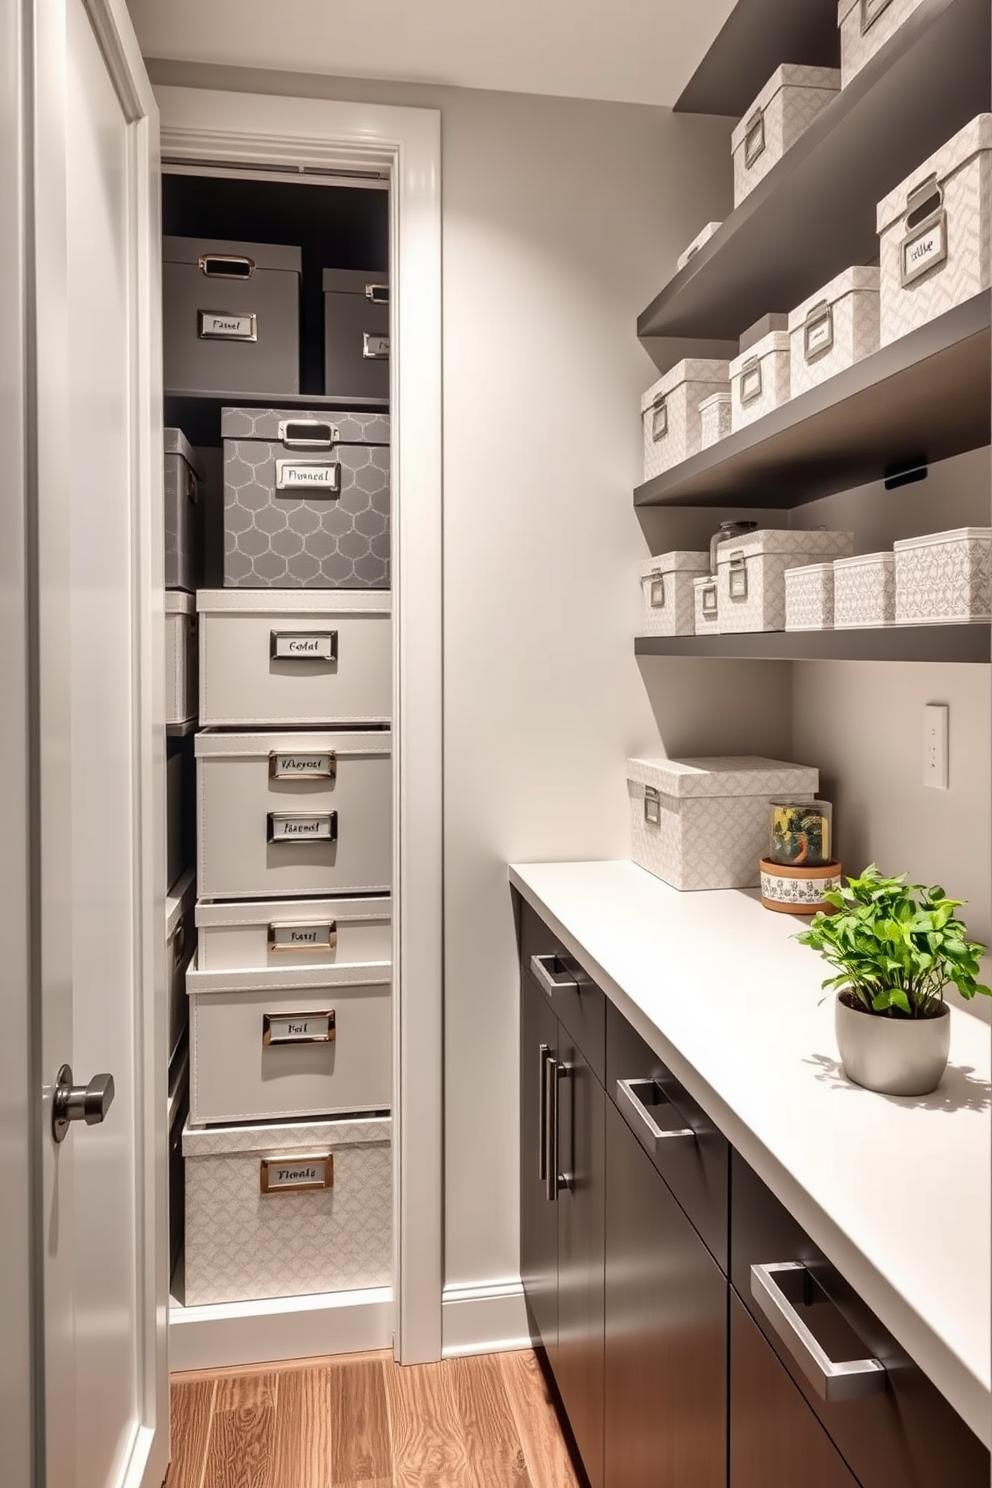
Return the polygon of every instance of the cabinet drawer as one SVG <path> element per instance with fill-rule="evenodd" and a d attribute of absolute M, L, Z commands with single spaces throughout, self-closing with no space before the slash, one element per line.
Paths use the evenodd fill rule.
<path fill-rule="evenodd" d="M 725 1273 L 728 1269 L 729 1143 L 661 1061 L 611 1002 L 607 1007 L 607 1091 Z"/>
<path fill-rule="evenodd" d="M 987 1488 L 990 1465 L 987 1451 L 944 1398 L 751 1169 L 735 1151 L 732 1166 L 731 1275 L 735 1289 L 864 1488 Z M 845 1398 L 845 1385 L 826 1385 L 807 1345 L 792 1326 L 798 1317 L 831 1362 L 875 1361 L 880 1369 L 865 1368 L 855 1376 L 854 1398 Z"/>
<path fill-rule="evenodd" d="M 548 997 L 562 1026 L 584 1055 L 599 1082 L 605 1079 L 605 1019 L 606 997 L 529 904 L 521 900 L 520 944 L 522 968 Z"/>

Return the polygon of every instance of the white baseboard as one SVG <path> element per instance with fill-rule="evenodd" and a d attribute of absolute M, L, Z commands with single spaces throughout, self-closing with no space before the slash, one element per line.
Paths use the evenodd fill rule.
<path fill-rule="evenodd" d="M 392 1347 L 394 1325 L 392 1288 L 375 1289 L 284 1299 L 192 1307 L 184 1307 L 173 1299 L 169 1319 L 169 1372 L 210 1369 L 245 1364 L 316 1357 Z"/>
<path fill-rule="evenodd" d="M 519 1277 L 489 1284 L 468 1284 L 445 1286 L 442 1297 L 442 1353 L 445 1358 L 458 1356 L 530 1348 L 531 1342 L 525 1307 L 523 1290 Z"/>

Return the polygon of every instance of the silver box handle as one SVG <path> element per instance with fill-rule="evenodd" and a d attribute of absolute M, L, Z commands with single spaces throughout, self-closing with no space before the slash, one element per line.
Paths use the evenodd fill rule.
<path fill-rule="evenodd" d="M 389 285 L 380 283 L 370 283 L 365 285 L 365 296 L 372 304 L 389 304 Z"/>
<path fill-rule="evenodd" d="M 255 261 L 246 255 L 209 254 L 199 255 L 198 264 L 201 273 L 208 277 L 219 277 L 243 280 L 253 278 L 256 266 Z"/>
<path fill-rule="evenodd" d="M 555 954 L 532 955 L 530 965 L 531 971 L 548 995 L 552 997 L 557 993 L 578 990 L 578 982 L 567 973 L 556 978 L 548 964 L 560 960 Z"/>
<path fill-rule="evenodd" d="M 339 441 L 339 429 L 328 421 L 314 418 L 291 418 L 280 420 L 277 425 L 277 439 L 286 447 L 292 449 L 329 449 Z"/>
<path fill-rule="evenodd" d="M 750 1271 L 752 1297 L 778 1337 L 814 1388 L 821 1399 L 832 1402 L 861 1398 L 885 1389 L 886 1369 L 876 1357 L 839 1362 L 830 1359 L 799 1314 L 785 1287 L 794 1293 L 807 1287 L 809 1274 L 803 1262 L 784 1262 L 765 1265 L 752 1265 Z"/>
<path fill-rule="evenodd" d="M 696 1133 L 689 1127 L 666 1130 L 658 1126 L 642 1097 L 648 1093 L 651 1097 L 650 1105 L 672 1105 L 663 1094 L 657 1081 L 650 1079 L 638 1079 L 624 1080 L 618 1079 L 616 1089 L 617 1103 L 637 1139 L 648 1154 L 653 1157 L 660 1155 L 667 1143 L 674 1140 L 695 1140 Z"/>

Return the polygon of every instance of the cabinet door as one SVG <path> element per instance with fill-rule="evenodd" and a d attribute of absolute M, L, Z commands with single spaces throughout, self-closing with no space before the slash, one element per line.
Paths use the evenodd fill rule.
<path fill-rule="evenodd" d="M 605 1172 L 605 1094 L 588 1061 L 578 1048 L 570 1043 L 560 1024 L 557 1102 L 558 1128 L 558 1347 L 555 1369 L 557 1383 L 591 1488 L 601 1488 L 603 1480 Z"/>
<path fill-rule="evenodd" d="M 735 1294 L 731 1294 L 730 1488 L 836 1488 L 858 1488 L 857 1482 L 784 1368 Z"/>
<path fill-rule="evenodd" d="M 605 1416 L 605 1488 L 726 1488 L 727 1344 L 727 1281 L 642 1147 L 612 1104 L 606 1110 Z"/>
<path fill-rule="evenodd" d="M 534 1345 L 543 1345 L 555 1366 L 558 1336 L 558 1214 L 553 1175 L 548 1165 L 550 1153 L 549 1124 L 557 1065 L 558 1023 L 544 996 L 525 972 L 521 977 L 521 1081 L 520 1154 L 521 1271 Z"/>

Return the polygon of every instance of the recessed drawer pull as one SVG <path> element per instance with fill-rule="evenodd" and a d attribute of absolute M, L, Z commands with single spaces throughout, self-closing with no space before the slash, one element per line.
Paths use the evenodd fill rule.
<path fill-rule="evenodd" d="M 659 1154 L 667 1143 L 674 1140 L 695 1140 L 696 1135 L 692 1128 L 664 1129 L 658 1126 L 651 1113 L 650 1106 L 666 1105 L 671 1107 L 671 1103 L 665 1098 L 657 1081 L 653 1079 L 617 1080 L 617 1103 L 641 1145 L 653 1157 Z"/>
<path fill-rule="evenodd" d="M 536 955 L 531 956 L 530 968 L 533 974 L 549 996 L 566 991 L 574 992 L 578 990 L 578 983 L 568 973 L 555 975 L 552 965 L 561 959 L 554 954 Z"/>
<path fill-rule="evenodd" d="M 809 1274 L 803 1262 L 786 1262 L 764 1265 L 751 1265 L 751 1295 L 776 1334 L 821 1398 L 829 1402 L 858 1399 L 886 1388 L 886 1370 L 876 1357 L 838 1362 L 829 1357 L 797 1311 L 793 1299 L 799 1300 L 808 1286 Z"/>

